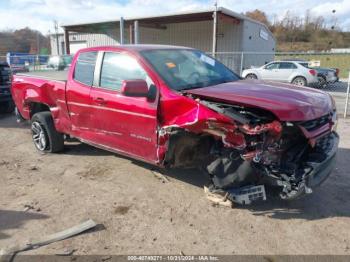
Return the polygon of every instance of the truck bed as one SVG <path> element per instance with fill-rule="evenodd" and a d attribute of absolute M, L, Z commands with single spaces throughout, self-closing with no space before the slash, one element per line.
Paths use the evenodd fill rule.
<path fill-rule="evenodd" d="M 68 73 L 68 71 L 67 70 L 59 71 L 55 71 L 51 70 L 53 71 L 36 71 L 25 73 L 18 73 L 15 75 L 20 76 L 30 76 L 42 78 L 50 80 L 63 81 L 67 81 Z"/>

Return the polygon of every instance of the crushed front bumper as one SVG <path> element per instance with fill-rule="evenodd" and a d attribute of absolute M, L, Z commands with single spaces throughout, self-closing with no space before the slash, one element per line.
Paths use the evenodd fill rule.
<path fill-rule="evenodd" d="M 310 188 L 314 188 L 318 186 L 324 182 L 328 178 L 332 171 L 335 165 L 336 161 L 336 155 L 338 147 L 339 141 L 339 137 L 334 131 L 328 135 L 320 139 L 316 144 L 314 152 L 310 154 L 307 164 L 309 166 L 313 169 L 306 177 L 305 182 L 306 187 Z"/>

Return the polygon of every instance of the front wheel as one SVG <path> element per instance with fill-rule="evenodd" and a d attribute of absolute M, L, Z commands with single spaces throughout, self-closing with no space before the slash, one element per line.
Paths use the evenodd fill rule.
<path fill-rule="evenodd" d="M 32 136 L 34 144 L 38 151 L 42 153 L 47 153 L 45 152 L 53 153 L 58 152 L 63 150 L 64 146 L 64 139 L 63 134 L 57 132 L 55 128 L 53 120 L 50 112 L 40 112 L 33 115 L 31 120 L 31 124 Z"/>
<path fill-rule="evenodd" d="M 254 74 L 249 74 L 244 78 L 247 79 L 257 79 L 257 76 Z"/>
<path fill-rule="evenodd" d="M 303 77 L 297 77 L 293 79 L 292 84 L 300 86 L 306 86 L 307 82 L 305 78 Z"/>

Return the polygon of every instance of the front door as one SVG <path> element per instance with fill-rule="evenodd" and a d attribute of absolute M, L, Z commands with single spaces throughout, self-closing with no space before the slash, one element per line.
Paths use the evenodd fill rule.
<path fill-rule="evenodd" d="M 261 69 L 260 73 L 263 80 L 277 80 L 278 78 L 278 73 L 279 63 L 277 62 L 273 62 L 266 65 Z"/>
<path fill-rule="evenodd" d="M 155 87 L 153 81 L 135 58 L 125 53 L 109 52 L 104 52 L 99 55 L 99 68 L 96 68 L 95 75 L 101 76 L 96 78 L 90 94 L 93 114 L 92 117 L 93 125 L 96 135 L 95 139 L 98 144 L 116 151 L 151 162 L 155 162 L 157 158 L 157 98 L 152 101 L 144 97 L 129 97 L 125 96 L 120 93 L 123 80 L 129 80 L 142 79 L 146 80 L 149 86 Z"/>

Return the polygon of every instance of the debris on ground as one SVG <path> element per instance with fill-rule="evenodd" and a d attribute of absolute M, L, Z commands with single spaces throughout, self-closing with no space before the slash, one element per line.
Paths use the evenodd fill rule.
<path fill-rule="evenodd" d="M 24 204 L 24 212 L 26 212 L 30 210 L 33 210 L 39 212 L 41 211 L 41 208 L 39 206 L 39 202 L 37 201 L 33 201 L 27 204 Z"/>
<path fill-rule="evenodd" d="M 115 214 L 119 214 L 123 215 L 127 213 L 129 211 L 130 207 L 131 206 L 117 206 L 114 211 Z"/>
<path fill-rule="evenodd" d="M 33 165 L 29 167 L 29 170 L 32 171 L 38 171 L 39 169 L 37 166 Z"/>
<path fill-rule="evenodd" d="M 165 176 L 159 172 L 154 170 L 151 170 L 151 171 L 154 175 L 155 176 L 159 179 L 164 183 L 170 182 L 170 180 Z"/>
<path fill-rule="evenodd" d="M 31 242 L 20 245 L 17 245 L 5 250 L 3 249 L 0 250 L 0 262 L 7 261 L 12 261 L 15 255 L 20 252 L 36 249 L 42 246 L 46 245 L 69 238 L 73 236 L 81 233 L 89 229 L 96 227 L 97 225 L 93 220 L 89 219 L 89 220 L 65 230 L 42 238 Z"/>
<path fill-rule="evenodd" d="M 215 205 L 219 205 L 232 208 L 233 207 L 233 203 L 232 201 L 228 199 L 228 193 L 227 193 L 224 195 L 213 193 L 209 191 L 208 187 L 204 186 L 204 191 L 208 200 L 212 201 Z"/>
<path fill-rule="evenodd" d="M 64 250 L 55 254 L 57 256 L 69 256 L 73 255 L 73 253 L 77 251 L 77 249 L 67 248 L 64 249 Z"/>

